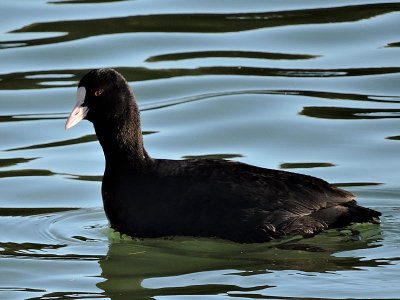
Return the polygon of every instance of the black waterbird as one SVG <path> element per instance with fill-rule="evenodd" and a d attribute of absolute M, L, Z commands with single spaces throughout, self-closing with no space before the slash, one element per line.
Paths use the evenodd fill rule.
<path fill-rule="evenodd" d="M 262 168 L 238 162 L 212 159 L 196 159 L 180 160 L 154 159 L 149 156 L 144 147 L 138 107 L 133 94 L 127 82 L 121 74 L 111 69 L 97 69 L 89 72 L 80 81 L 77 93 L 77 102 L 65 125 L 66 130 L 85 118 L 93 123 L 97 137 L 103 149 L 106 163 L 102 186 L 102 194 L 105 212 L 112 227 L 122 233 L 136 237 L 189 236 L 218 237 L 244 243 L 262 242 L 292 234 L 311 236 L 327 228 L 342 227 L 354 222 L 379 222 L 380 212 L 357 205 L 354 194 L 336 187 L 318 178 L 290 172 Z"/>

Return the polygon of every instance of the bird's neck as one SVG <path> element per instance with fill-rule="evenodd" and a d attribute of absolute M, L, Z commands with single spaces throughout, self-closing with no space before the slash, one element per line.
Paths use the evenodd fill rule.
<path fill-rule="evenodd" d="M 151 159 L 144 148 L 143 142 L 143 138 L 140 126 L 140 120 L 138 111 L 136 115 L 128 112 L 127 110 L 127 115 L 117 118 L 109 120 L 106 124 L 102 123 L 98 124 L 94 124 L 95 131 L 104 152 L 106 163 L 106 171 L 117 170 L 115 171 L 138 172 L 142 172 Z"/>

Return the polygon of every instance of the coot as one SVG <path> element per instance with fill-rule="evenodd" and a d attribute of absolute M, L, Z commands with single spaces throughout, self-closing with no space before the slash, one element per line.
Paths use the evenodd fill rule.
<path fill-rule="evenodd" d="M 86 74 L 80 81 L 77 92 L 77 102 L 65 125 L 66 130 L 85 118 L 93 123 L 97 137 L 103 149 L 105 157 L 105 169 L 102 185 L 102 194 L 105 211 L 111 226 L 119 232 L 136 237 L 189 236 L 218 237 L 242 243 L 264 242 L 291 234 L 300 234 L 304 236 L 311 236 L 325 229 L 345 226 L 353 222 L 379 222 L 380 212 L 357 205 L 353 194 L 333 186 L 319 178 L 290 172 L 262 168 L 238 162 L 213 159 L 172 160 L 151 158 L 144 148 L 138 107 L 133 94 L 127 82 L 121 74 L 111 69 L 95 69 Z"/>

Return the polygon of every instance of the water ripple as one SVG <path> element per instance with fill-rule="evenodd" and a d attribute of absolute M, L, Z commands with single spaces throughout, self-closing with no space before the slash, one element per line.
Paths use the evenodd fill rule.
<path fill-rule="evenodd" d="M 58 35 L 54 37 L 37 38 L 33 40 L 29 39 L 11 40 L 0 42 L 0 47 L 6 48 L 38 45 L 54 44 L 72 40 L 82 39 L 91 36 L 131 32 L 173 32 L 200 33 L 213 32 L 234 32 L 281 26 L 308 24 L 325 24 L 330 23 L 353 22 L 370 18 L 400 10 L 400 5 L 396 3 L 376 3 L 378 4 L 356 5 L 300 10 L 249 13 L 189 14 L 170 14 L 146 15 L 99 19 L 36 23 L 13 31 L 11 33 L 54 32 Z"/>
<path fill-rule="evenodd" d="M 6 223 L 8 228 L 13 228 L 7 234 L 2 236 L 0 243 L 1 255 L 10 256 L 25 256 L 38 258 L 83 259 L 96 260 L 104 254 L 104 242 L 108 240 L 105 232 L 108 228 L 104 213 L 102 209 L 43 208 L 32 209 L 26 212 L 26 210 L 10 208 L 8 209 L 0 209 L 0 213 L 4 216 L 0 219 L 0 223 Z M 18 242 L 16 238 L 12 238 L 13 242 L 8 242 L 7 239 L 13 235 L 18 236 L 18 239 L 25 242 Z M 3 217 L 12 213 L 14 214 L 12 219 Z M 21 217 L 15 217 L 16 212 Z"/>

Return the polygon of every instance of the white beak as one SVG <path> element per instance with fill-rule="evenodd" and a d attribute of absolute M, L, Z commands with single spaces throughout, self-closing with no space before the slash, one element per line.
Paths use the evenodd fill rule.
<path fill-rule="evenodd" d="M 78 88 L 77 93 L 77 102 L 69 116 L 67 120 L 65 125 L 65 129 L 68 129 L 74 126 L 82 120 L 87 114 L 89 110 L 88 107 L 81 105 L 83 104 L 85 99 L 86 91 L 85 87 L 82 86 Z"/>

